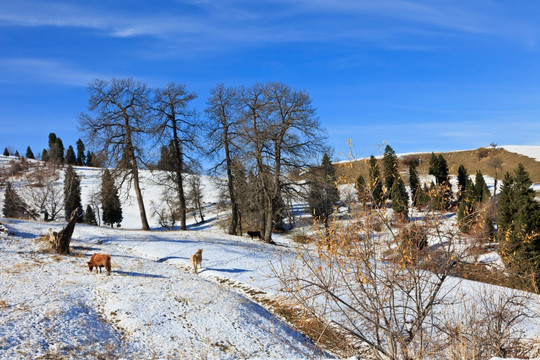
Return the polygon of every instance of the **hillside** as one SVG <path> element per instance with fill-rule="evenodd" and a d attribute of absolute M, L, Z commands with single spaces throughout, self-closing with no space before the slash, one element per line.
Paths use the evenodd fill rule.
<path fill-rule="evenodd" d="M 276 265 L 291 264 L 300 252 L 313 254 L 314 246 L 299 247 L 292 239 L 292 234 L 273 234 L 277 247 L 246 237 L 226 235 L 219 224 L 228 215 L 217 206 L 219 191 L 213 178 L 203 176 L 203 182 L 206 222 L 198 225 L 190 215 L 188 231 L 165 231 L 154 216 L 150 216 L 151 231 L 141 231 L 136 202 L 127 187 L 122 188 L 122 202 L 124 217 L 121 228 L 77 224 L 72 243 L 72 256 L 59 256 L 51 252 L 49 243 L 37 239 L 52 227 L 56 232 L 66 225 L 61 217 L 55 222 L 26 221 L 0 218 L 8 233 L 0 233 L 0 253 L 3 259 L 0 269 L 0 359 L 38 358 L 83 359 L 107 358 L 160 359 L 279 359 L 332 358 L 352 355 L 347 352 L 339 352 L 342 339 L 308 338 L 304 334 L 311 323 L 296 313 L 271 268 Z M 538 296 L 513 292 L 506 288 L 453 277 L 444 286 L 444 292 L 452 300 L 452 308 L 442 308 L 436 313 L 465 314 L 487 293 L 497 300 L 508 294 L 523 296 L 531 315 L 512 325 L 510 335 L 533 340 L 540 331 L 538 317 L 540 300 Z M 162 194 L 168 190 L 159 179 L 159 172 L 142 171 L 144 193 L 149 213 L 161 203 Z M 76 167 L 81 182 L 83 206 L 95 198 L 100 182 L 101 168 Z M 86 263 L 95 252 L 111 254 L 113 260 L 112 275 L 90 273 Z M 496 268 L 501 263 L 493 249 L 468 256 L 464 259 L 479 266 Z M 197 249 L 204 249 L 200 275 L 193 274 L 189 258 Z M 455 216 L 446 213 L 441 218 L 444 229 L 456 229 Z M 24 173 L 11 178 L 23 194 Z M 430 235 L 429 244 L 434 250 L 443 245 Z M 0 156 L 0 166 L 7 168 L 11 159 Z M 60 170 L 55 186 L 61 189 L 63 176 Z M 314 230 L 307 226 L 296 230 L 304 234 Z M 514 161 L 515 156 L 508 152 L 507 162 Z M 3 190 L 0 194 L 0 208 L 3 202 Z M 307 207 L 302 203 L 296 203 L 297 208 Z"/>
<path fill-rule="evenodd" d="M 507 150 L 506 147 L 490 148 L 482 148 L 471 150 L 449 152 L 435 153 L 435 155 L 442 154 L 448 164 L 450 175 L 456 175 L 460 165 L 464 165 L 469 174 L 474 175 L 478 169 L 485 175 L 494 178 L 495 174 L 494 168 L 489 166 L 490 159 L 495 158 L 500 158 L 503 168 L 499 170 L 498 179 L 501 180 L 506 172 L 513 173 L 518 163 L 522 163 L 529 174 L 532 181 L 536 184 L 540 183 L 540 160 L 524 155 L 524 149 L 509 146 L 512 152 Z M 355 161 L 335 163 L 336 172 L 341 183 L 354 183 L 359 174 L 364 175 L 367 179 L 369 166 L 367 158 Z M 401 155 L 398 153 L 400 160 L 400 172 L 407 173 L 408 169 L 407 161 L 411 160 L 420 159 L 421 162 L 418 168 L 420 175 L 427 175 L 429 171 L 429 160 L 432 153 L 417 153 Z M 405 182 L 409 179 L 405 176 Z M 374 154 L 376 156 L 383 154 Z"/>

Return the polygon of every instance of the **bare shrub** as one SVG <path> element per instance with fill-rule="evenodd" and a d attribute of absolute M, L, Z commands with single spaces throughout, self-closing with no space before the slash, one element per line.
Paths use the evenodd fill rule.
<path fill-rule="evenodd" d="M 481 291 L 474 291 L 470 299 L 459 308 L 453 308 L 446 314 L 446 318 L 441 323 L 441 329 L 446 336 L 445 354 L 448 359 L 466 359 L 476 360 L 487 359 L 495 356 L 527 358 L 534 353 L 533 343 L 522 340 L 526 338 L 525 329 L 522 325 L 527 320 L 537 316 L 529 308 L 531 304 L 531 298 L 529 294 L 521 291 L 502 288 L 498 289 L 482 286 Z"/>
<path fill-rule="evenodd" d="M 458 261 L 466 255 L 466 246 L 455 246 L 457 229 L 445 225 L 444 219 L 434 214 L 425 221 L 414 224 L 414 230 L 407 230 L 409 239 L 418 239 L 417 248 L 424 248 L 421 266 L 416 266 L 416 261 L 411 261 L 411 252 L 401 251 L 402 237 L 392 228 L 385 208 L 373 208 L 357 213 L 351 221 L 331 222 L 329 236 L 315 231 L 316 250 L 311 251 L 307 249 L 300 250 L 296 259 L 290 263 L 274 264 L 274 274 L 279 278 L 283 291 L 307 312 L 329 326 L 335 327 L 350 339 L 359 349 L 366 344 L 373 349 L 376 356 L 391 359 L 429 358 L 441 353 L 441 349 L 437 340 L 437 315 L 449 300 L 448 296 L 459 282 L 448 281 Z M 428 235 L 431 247 L 427 249 L 424 234 Z M 385 261 L 388 254 L 392 256 L 392 262 Z"/>

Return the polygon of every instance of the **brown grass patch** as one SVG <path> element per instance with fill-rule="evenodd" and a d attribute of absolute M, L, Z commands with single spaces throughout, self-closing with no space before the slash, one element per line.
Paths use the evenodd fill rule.
<path fill-rule="evenodd" d="M 494 169 L 488 165 L 491 158 L 500 158 L 502 162 L 502 168 L 498 172 L 498 177 L 499 181 L 503 178 L 505 173 L 508 172 L 513 175 L 518 163 L 522 163 L 528 173 L 533 183 L 540 183 L 540 162 L 528 157 L 514 153 L 509 152 L 501 148 L 479 148 L 481 149 L 463 151 L 435 153 L 435 155 L 442 154 L 448 164 L 449 174 L 456 175 L 461 164 L 466 168 L 468 173 L 474 175 L 478 169 L 485 175 L 495 177 Z M 361 173 L 365 179 L 369 179 L 369 163 L 367 159 L 362 159 L 357 161 L 344 163 L 334 164 L 336 171 L 336 175 L 340 183 L 354 183 Z M 429 172 L 429 161 L 432 153 L 424 153 L 420 154 L 412 154 L 400 159 L 400 173 L 405 174 L 404 181 L 408 182 L 408 163 L 412 161 L 411 159 L 421 161 L 418 170 L 421 175 L 427 175 Z M 382 170 L 382 162 L 378 165 Z"/>
<path fill-rule="evenodd" d="M 8 305 L 6 301 L 2 300 L 0 300 L 0 309 L 2 310 L 7 309 Z"/>

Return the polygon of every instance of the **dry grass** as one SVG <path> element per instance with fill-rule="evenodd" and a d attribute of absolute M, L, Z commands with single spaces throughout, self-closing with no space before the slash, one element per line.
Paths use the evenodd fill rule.
<path fill-rule="evenodd" d="M 468 173 L 474 175 L 478 169 L 485 175 L 495 177 L 494 169 L 488 165 L 490 158 L 499 157 L 502 162 L 502 169 L 499 170 L 498 179 L 501 180 L 506 172 L 513 174 L 516 168 L 518 163 L 522 163 L 529 174 L 533 183 L 540 183 L 540 162 L 528 157 L 514 153 L 512 153 L 500 148 L 495 149 L 491 148 L 479 148 L 481 149 L 452 152 L 435 153 L 435 155 L 442 154 L 448 164 L 449 173 L 455 175 L 457 174 L 459 166 L 462 165 L 467 169 Z M 366 159 L 346 163 L 334 164 L 337 177 L 340 183 L 354 183 L 361 173 L 368 180 L 369 161 Z M 420 159 L 421 163 L 418 170 L 421 175 L 427 175 L 429 172 L 429 161 L 432 153 L 425 153 L 421 154 L 412 154 L 400 159 L 400 171 L 403 175 L 408 173 L 408 166 L 404 160 Z M 408 180 L 408 176 L 405 176 L 404 182 Z M 382 164 L 379 165 L 382 172 Z"/>

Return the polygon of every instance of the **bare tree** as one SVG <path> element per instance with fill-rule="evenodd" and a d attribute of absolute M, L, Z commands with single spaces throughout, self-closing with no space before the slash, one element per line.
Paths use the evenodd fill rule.
<path fill-rule="evenodd" d="M 315 154 L 323 151 L 323 142 L 325 137 L 308 94 L 302 91 L 295 90 L 284 84 L 270 82 L 265 84 L 257 84 L 250 88 L 241 89 L 240 99 L 243 110 L 243 141 L 253 162 L 262 195 L 261 208 L 262 231 L 266 242 L 272 242 L 272 232 L 274 217 L 280 209 L 279 205 L 282 201 L 282 189 L 293 182 L 286 176 L 293 171 L 308 165 L 308 160 L 313 158 Z"/>
<path fill-rule="evenodd" d="M 450 278 L 457 263 L 468 254 L 467 246 L 457 246 L 459 233 L 445 226 L 444 219 L 429 213 L 423 222 L 416 223 L 414 230 L 399 232 L 392 228 L 386 208 L 376 208 L 362 210 L 348 221 L 331 223 L 330 236 L 317 232 L 317 250 L 301 250 L 294 261 L 275 264 L 274 272 L 281 281 L 281 288 L 303 308 L 329 326 L 339 329 L 355 346 L 368 345 L 379 358 L 398 359 L 432 358 L 440 349 L 433 337 L 439 323 L 437 315 L 450 300 L 449 295 L 458 283 Z M 433 247 L 426 247 L 426 234 Z"/>
<path fill-rule="evenodd" d="M 161 201 L 158 205 L 152 201 L 151 203 L 153 210 L 154 214 L 158 219 L 159 225 L 169 230 L 174 230 L 174 226 L 176 225 L 176 220 L 179 214 L 178 197 L 173 195 L 175 194 L 166 188 L 161 195 Z"/>
<path fill-rule="evenodd" d="M 215 156 L 222 150 L 223 156 L 215 169 L 224 167 L 227 175 L 227 186 L 231 209 L 231 221 L 227 232 L 232 235 L 240 235 L 241 231 L 241 227 L 240 220 L 241 216 L 234 184 L 233 172 L 235 152 L 239 150 L 235 144 L 235 140 L 238 135 L 237 131 L 238 125 L 238 106 L 237 91 L 232 88 L 225 88 L 223 84 L 218 84 L 216 87 L 210 90 L 210 96 L 207 102 L 206 114 L 209 121 L 207 124 L 208 137 L 210 140 L 210 146 L 208 154 Z"/>
<path fill-rule="evenodd" d="M 95 80 L 89 85 L 88 90 L 90 94 L 89 105 L 89 110 L 96 114 L 93 116 L 83 113 L 79 115 L 79 129 L 85 133 L 89 144 L 97 148 L 103 149 L 109 163 L 114 166 L 113 176 L 121 178 L 121 182 L 127 181 L 132 184 L 136 195 L 143 230 L 150 230 L 147 218 L 139 177 L 139 167 L 143 160 L 145 138 L 148 134 L 149 100 L 148 90 L 145 84 L 137 83 L 131 79 L 113 79 L 111 81 Z"/>
<path fill-rule="evenodd" d="M 58 180 L 59 176 L 55 170 L 56 164 L 47 163 L 42 166 L 36 166 L 34 170 L 25 174 L 25 181 L 26 185 L 21 190 L 21 194 L 32 208 L 37 209 L 44 215 L 43 221 L 55 221 L 58 216 L 62 214 L 64 202 L 64 194 L 62 186 Z"/>
<path fill-rule="evenodd" d="M 186 170 L 186 157 L 193 162 L 194 158 L 189 156 L 189 152 L 199 148 L 197 137 L 197 131 L 200 127 L 195 109 L 189 108 L 191 101 L 195 99 L 196 95 L 187 91 L 184 85 L 178 85 L 174 83 L 169 83 L 165 88 L 154 90 L 153 111 L 155 118 L 154 127 L 153 131 L 156 137 L 167 144 L 172 144 L 173 153 L 171 158 L 173 162 L 172 180 L 175 184 L 180 208 L 180 230 L 186 230 L 186 211 L 187 207 L 183 182 L 183 177 Z"/>
<path fill-rule="evenodd" d="M 494 185 L 493 196 L 495 196 L 497 192 L 498 175 L 498 171 L 502 169 L 502 162 L 501 158 L 497 157 L 491 157 L 486 164 L 494 170 Z"/>
<path fill-rule="evenodd" d="M 190 203 L 193 208 L 195 221 L 197 222 L 195 214 L 198 212 L 202 223 L 206 222 L 205 221 L 202 209 L 202 202 L 203 196 L 201 188 L 201 180 L 199 175 L 194 174 L 189 176 L 188 181 L 189 189 L 188 194 L 188 198 Z"/>

